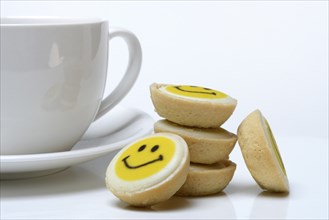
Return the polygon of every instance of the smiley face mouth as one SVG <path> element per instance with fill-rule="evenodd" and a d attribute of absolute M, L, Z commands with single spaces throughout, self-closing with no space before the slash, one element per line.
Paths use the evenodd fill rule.
<path fill-rule="evenodd" d="M 158 161 L 162 161 L 163 160 L 163 156 L 160 154 L 158 158 L 147 162 L 136 166 L 132 166 L 128 164 L 127 159 L 131 156 L 129 155 L 122 159 L 123 162 L 127 168 L 132 169 L 136 169 L 150 164 L 154 163 Z"/>
<path fill-rule="evenodd" d="M 196 93 L 205 94 L 212 95 L 216 96 L 216 93 L 214 92 L 198 91 L 196 91 L 183 89 L 179 86 L 175 86 L 174 88 L 176 88 L 178 90 L 185 92 L 192 93 Z M 209 90 L 211 89 L 205 88 L 202 89 Z"/>

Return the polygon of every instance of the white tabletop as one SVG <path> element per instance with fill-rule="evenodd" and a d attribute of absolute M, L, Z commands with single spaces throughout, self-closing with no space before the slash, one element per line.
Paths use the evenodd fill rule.
<path fill-rule="evenodd" d="M 328 219 L 328 140 L 323 138 L 304 138 L 300 137 L 290 138 L 283 138 L 277 137 L 277 139 L 286 168 L 290 184 L 291 192 L 287 195 L 264 193 L 253 180 L 246 167 L 237 144 L 231 156 L 231 160 L 237 163 L 237 169 L 232 181 L 222 193 L 204 197 L 173 197 L 167 201 L 149 208 L 134 208 L 120 201 L 107 190 L 104 181 L 105 169 L 115 153 L 70 168 L 59 173 L 48 176 L 23 180 L 1 181 L 1 219 L 8 219 L 134 219 L 237 219 L 248 218 L 295 219 L 299 218 L 308 219 Z"/>

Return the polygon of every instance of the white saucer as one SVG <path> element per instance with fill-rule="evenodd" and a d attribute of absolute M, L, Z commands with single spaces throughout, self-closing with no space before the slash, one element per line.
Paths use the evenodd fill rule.
<path fill-rule="evenodd" d="M 24 178 L 45 175 L 57 172 L 71 166 L 102 156 L 119 149 L 138 138 L 145 136 L 153 131 L 153 119 L 148 115 L 140 110 L 118 106 L 113 109 L 110 113 L 104 116 L 92 124 L 78 143 L 69 151 L 51 153 L 22 155 L 0 155 L 0 167 L 1 179 Z"/>

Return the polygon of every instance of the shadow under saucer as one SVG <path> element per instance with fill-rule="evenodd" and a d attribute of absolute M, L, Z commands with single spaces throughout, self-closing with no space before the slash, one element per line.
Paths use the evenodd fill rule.
<path fill-rule="evenodd" d="M 0 182 L 1 186 L 1 199 L 4 200 L 11 198 L 17 198 L 40 197 L 52 195 L 64 195 L 72 193 L 81 192 L 90 190 L 101 189 L 105 187 L 104 179 L 99 177 L 94 173 L 82 167 L 78 166 L 76 167 L 72 167 L 60 172 L 45 176 L 25 179 L 15 180 L 3 180 Z"/>
<path fill-rule="evenodd" d="M 8 180 L 16 180 L 30 178 L 38 177 L 43 176 L 51 175 L 62 171 L 67 169 L 69 167 L 65 167 L 65 168 L 54 169 L 42 171 L 28 172 L 7 173 L 0 173 L 0 179 L 1 181 Z"/>

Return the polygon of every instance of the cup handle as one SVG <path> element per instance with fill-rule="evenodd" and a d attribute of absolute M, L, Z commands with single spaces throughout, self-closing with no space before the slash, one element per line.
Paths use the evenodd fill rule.
<path fill-rule="evenodd" d="M 101 117 L 105 114 L 122 100 L 129 91 L 135 82 L 139 74 L 141 66 L 142 58 L 142 52 L 140 43 L 136 36 L 131 32 L 123 29 L 117 28 L 109 28 L 109 34 L 108 41 L 116 37 L 121 37 L 126 43 L 128 47 L 129 57 L 128 65 L 125 73 L 123 77 L 119 83 L 113 91 L 104 99 L 102 101 L 99 108 L 94 120 L 95 121 Z"/>

